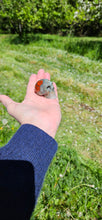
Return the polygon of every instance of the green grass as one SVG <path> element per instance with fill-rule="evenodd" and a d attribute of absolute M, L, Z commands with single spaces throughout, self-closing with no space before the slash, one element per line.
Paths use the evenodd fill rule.
<path fill-rule="evenodd" d="M 26 42 L 20 40 L 17 36 L 9 35 L 0 35 L 0 93 L 8 95 L 16 101 L 21 102 L 25 96 L 26 88 L 31 73 L 36 73 L 41 68 L 47 71 L 51 74 L 51 80 L 56 82 L 58 89 L 59 98 L 62 114 L 62 120 L 56 136 L 56 140 L 59 146 L 57 153 L 52 162 L 47 173 L 36 208 L 31 219 L 42 220 L 58 219 L 75 220 L 79 219 L 84 220 L 95 220 L 102 219 L 102 147 L 102 63 L 101 50 L 99 53 L 99 58 L 92 55 L 96 53 L 96 48 L 102 48 L 102 38 L 99 39 L 95 38 L 72 38 L 49 35 L 39 35 L 29 36 Z M 19 127 L 19 125 L 14 119 L 9 116 L 4 107 L 0 103 L 0 146 L 3 146 L 9 140 Z M 82 47 L 84 48 L 85 54 L 82 54 Z M 77 46 L 77 41 L 79 42 L 78 47 Z M 95 44 L 99 46 L 94 47 Z"/>

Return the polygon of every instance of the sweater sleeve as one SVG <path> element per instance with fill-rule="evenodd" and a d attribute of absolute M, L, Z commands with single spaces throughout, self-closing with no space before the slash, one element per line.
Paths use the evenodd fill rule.
<path fill-rule="evenodd" d="M 14 135 L 12 138 L 4 147 L 0 148 L 0 160 L 16 160 L 27 161 L 31 163 L 33 165 L 34 169 L 34 176 L 35 194 L 35 203 L 36 203 L 44 178 L 44 177 L 53 157 L 55 154 L 57 150 L 57 145 L 56 141 L 42 130 L 34 126 L 29 124 L 24 124 L 26 125 L 22 125 Z"/>

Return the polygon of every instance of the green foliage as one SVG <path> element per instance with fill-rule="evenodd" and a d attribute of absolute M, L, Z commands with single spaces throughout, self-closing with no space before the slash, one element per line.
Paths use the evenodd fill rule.
<path fill-rule="evenodd" d="M 20 34 L 18 35 L 21 35 L 27 32 L 29 32 L 34 29 L 39 29 L 41 28 L 40 23 L 40 18 L 37 12 L 37 5 L 35 0 L 30 1 L 28 0 L 19 0 L 21 1 L 13 0 L 15 1 L 9 0 L 3 0 L 1 3 L 1 7 L 0 14 L 2 18 L 3 16 L 3 20 L 4 22 L 6 18 L 7 25 L 9 25 L 9 29 L 13 32 L 15 33 L 16 32 Z"/>
<path fill-rule="evenodd" d="M 91 38 L 91 40 L 87 38 L 82 39 L 80 38 L 81 39 L 75 38 L 68 38 L 67 42 L 65 44 L 65 49 L 69 52 L 70 52 L 82 55 L 82 56 L 86 56 L 93 60 L 102 60 L 102 40 L 100 39 L 97 41 L 93 39 L 93 41 Z"/>
<path fill-rule="evenodd" d="M 96 219 L 100 219 L 102 213 L 101 206 L 101 198 L 100 194 L 101 192 L 101 188 L 100 181 L 101 183 L 102 174 L 100 174 L 100 169 L 93 170 L 94 166 L 91 162 L 90 164 L 80 161 L 80 157 L 77 155 L 76 151 L 71 149 L 66 145 L 64 148 L 60 146 L 58 147 L 60 148 L 53 162 L 53 167 L 51 166 L 46 177 L 46 178 L 38 204 L 34 213 L 31 219 L 45 219 L 55 219 L 53 220 L 60 219 L 90 219 L 90 216 L 93 220 L 96 216 Z M 91 217 L 90 215 L 91 212 Z"/>
<path fill-rule="evenodd" d="M 77 10 L 75 12 L 74 17 L 75 21 L 73 25 L 77 27 L 73 30 L 77 29 L 77 34 L 79 31 L 79 35 L 83 35 L 83 34 L 87 36 L 87 35 L 92 36 L 97 36 L 100 31 L 101 26 L 102 22 L 102 5 L 101 1 L 95 0 L 91 1 L 85 0 L 80 1 L 80 0 L 77 3 Z"/>
<path fill-rule="evenodd" d="M 94 44 L 102 41 L 102 39 L 94 38 L 71 38 L 49 35 L 44 35 L 38 34 L 34 35 L 28 36 L 29 44 L 23 44 L 18 36 L 10 35 L 0 35 L 0 93 L 8 95 L 15 101 L 21 102 L 25 96 L 27 83 L 28 83 L 29 77 L 32 73 L 37 73 L 38 69 L 42 68 L 51 74 L 51 80 L 56 82 L 58 90 L 59 100 L 62 113 L 62 120 L 55 138 L 58 143 L 58 150 L 50 166 L 46 176 L 36 208 L 31 218 L 31 219 L 42 220 L 55 220 L 59 219 L 64 220 L 75 220 L 79 219 L 84 220 L 100 220 L 102 215 L 102 208 L 101 204 L 102 200 L 102 169 L 101 165 L 102 159 L 102 137 L 101 133 L 102 117 L 102 103 L 101 99 L 102 95 L 102 61 L 92 60 L 82 55 L 81 47 L 83 41 L 83 50 L 88 54 L 88 46 L 94 48 Z M 6 144 L 19 127 L 19 124 L 10 116 L 8 114 L 5 108 L 0 103 L 0 146 Z M 68 42 L 73 45 L 73 47 L 77 54 L 65 50 L 65 45 L 67 46 Z M 75 41 L 79 42 L 80 50 L 78 50 Z"/>
<path fill-rule="evenodd" d="M 40 31 L 44 33 L 58 33 L 62 35 L 68 34 L 82 36 L 82 35 L 97 36 L 102 34 L 101 30 L 102 24 L 102 5 L 100 1 L 95 0 L 91 1 L 86 0 L 79 1 L 81 0 L 75 0 L 71 1 L 71 0 L 36 0 L 19 0 L 21 1 L 13 0 L 15 1 L 9 0 L 3 0 L 1 1 L 0 2 L 0 27 L 1 31 L 5 31 L 8 33 L 18 33 L 24 37 L 24 34 L 34 32 Z"/>
<path fill-rule="evenodd" d="M 46 45 L 45 44 L 51 47 L 55 47 L 56 49 L 60 49 L 65 50 L 72 53 L 79 54 L 83 56 L 87 57 L 93 60 L 101 61 L 102 59 L 102 38 L 97 38 L 83 37 L 85 38 L 71 37 L 59 36 L 59 37 L 55 35 L 56 36 L 50 35 L 30 34 L 26 34 L 26 38 L 21 38 L 18 36 L 17 35 L 11 38 L 11 43 L 20 44 L 25 44 L 25 45 L 31 42 L 39 42 L 39 45 L 44 46 L 42 45 Z M 19 60 L 19 57 L 18 58 Z"/>

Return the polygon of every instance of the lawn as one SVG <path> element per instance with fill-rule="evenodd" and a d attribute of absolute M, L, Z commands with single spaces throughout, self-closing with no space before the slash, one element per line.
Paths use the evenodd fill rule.
<path fill-rule="evenodd" d="M 70 220 L 95 220 L 102 219 L 102 55 L 102 38 L 72 38 L 49 35 L 35 35 L 27 38 L 26 42 L 22 41 L 15 35 L 0 35 L 0 94 L 4 94 L 8 95 L 17 102 L 21 102 L 24 98 L 29 77 L 32 73 L 36 73 L 41 68 L 50 73 L 51 75 L 51 80 L 56 82 L 58 89 L 59 98 L 62 114 L 62 120 L 55 138 L 58 143 L 58 150 L 50 166 L 46 176 L 36 208 L 30 220 L 36 219 L 37 220 L 55 220 L 59 219 Z M 0 146 L 4 146 L 20 126 L 17 121 L 9 116 L 5 108 L 0 103 Z"/>

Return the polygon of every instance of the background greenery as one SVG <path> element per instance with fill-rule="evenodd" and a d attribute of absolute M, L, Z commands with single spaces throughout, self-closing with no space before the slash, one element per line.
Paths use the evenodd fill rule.
<path fill-rule="evenodd" d="M 39 31 L 43 33 L 53 33 L 51 34 L 57 33 L 61 35 L 65 35 L 68 34 L 76 36 L 102 36 L 102 1 L 100 0 L 18 0 L 1 0 L 0 3 L 0 28 L 1 32 L 12 33 L 19 33 L 20 36 L 29 33 L 33 32 L 34 33 L 39 32 Z"/>
<path fill-rule="evenodd" d="M 32 73 L 36 73 L 41 68 L 47 71 L 51 74 L 51 80 L 56 82 L 58 89 L 59 98 L 62 114 L 62 120 L 56 136 L 56 140 L 58 143 L 58 151 L 51 164 L 47 173 L 36 208 L 30 220 L 51 220 L 61 219 L 68 220 L 75 220 L 79 219 L 84 220 L 102 220 L 102 51 L 102 38 L 76 38 L 51 35 L 34 34 L 26 36 L 26 40 L 22 42 L 18 35 L 0 35 L 0 93 L 8 95 L 16 101 L 21 102 L 24 98 L 29 77 Z M 7 114 L 5 107 L 0 104 L 0 146 L 5 145 L 19 127 L 19 124 Z"/>

